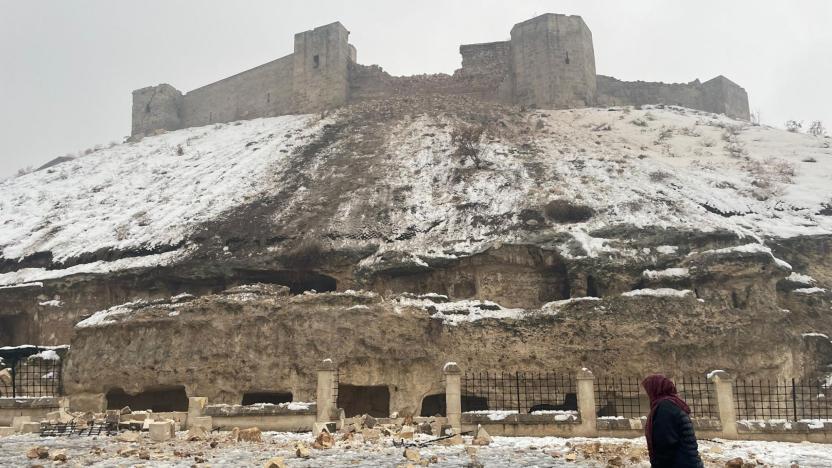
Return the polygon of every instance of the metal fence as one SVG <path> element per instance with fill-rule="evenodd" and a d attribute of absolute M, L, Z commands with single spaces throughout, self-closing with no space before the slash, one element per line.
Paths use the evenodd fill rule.
<path fill-rule="evenodd" d="M 12 363 L 7 363 L 8 367 L 0 366 L 0 398 L 56 397 L 63 394 L 62 381 L 62 366 L 60 360 L 44 359 L 36 357 L 25 357 Z"/>
<path fill-rule="evenodd" d="M 595 400 L 598 417 L 612 417 L 637 418 L 648 415 L 650 407 L 649 399 L 641 385 L 642 377 L 613 377 L 605 376 L 596 378 L 594 385 L 595 389 Z M 705 376 L 683 376 L 674 380 L 680 397 L 687 402 L 691 410 L 690 418 L 717 418 L 716 400 L 713 385 Z"/>
<path fill-rule="evenodd" d="M 577 411 L 577 401 L 575 381 L 571 373 L 547 372 L 508 372 L 485 371 L 481 372 L 466 372 L 462 380 L 462 412 L 480 410 L 512 410 L 522 414 L 542 410 Z"/>
<path fill-rule="evenodd" d="M 649 411 L 649 401 L 640 384 L 642 378 L 630 377 L 613 377 L 605 376 L 596 378 L 594 383 L 597 417 L 613 417 L 636 418 L 647 415 Z"/>
<path fill-rule="evenodd" d="M 791 421 L 827 419 L 832 419 L 832 393 L 824 381 L 819 379 L 757 379 L 755 380 L 738 380 L 734 382 L 734 401 L 737 419 L 742 420 L 782 420 Z"/>

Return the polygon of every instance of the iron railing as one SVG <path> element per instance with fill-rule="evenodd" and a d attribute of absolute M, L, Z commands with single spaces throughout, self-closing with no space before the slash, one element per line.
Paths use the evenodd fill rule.
<path fill-rule="evenodd" d="M 649 399 L 641 385 L 642 377 L 617 377 L 605 376 L 596 378 L 594 385 L 597 416 L 602 417 L 612 417 L 637 418 L 648 415 L 650 408 Z M 673 379 L 680 397 L 688 404 L 691 410 L 690 418 L 718 418 L 716 399 L 712 383 L 704 376 L 685 376 Z"/>
<path fill-rule="evenodd" d="M 577 411 L 577 401 L 575 381 L 571 374 L 560 372 L 510 372 L 485 371 L 481 372 L 466 372 L 462 380 L 462 412 L 478 410 L 512 410 L 522 414 L 542 410 Z"/>
<path fill-rule="evenodd" d="M 17 398 L 50 397 L 63 395 L 62 378 L 62 367 L 60 359 L 45 359 L 35 356 L 31 356 L 20 359 L 4 368 L 0 368 L 0 398 Z"/>
<path fill-rule="evenodd" d="M 734 401 L 737 419 L 742 420 L 784 420 L 789 421 L 812 420 L 832 420 L 832 389 L 821 379 L 757 379 L 735 380 L 734 385 Z"/>

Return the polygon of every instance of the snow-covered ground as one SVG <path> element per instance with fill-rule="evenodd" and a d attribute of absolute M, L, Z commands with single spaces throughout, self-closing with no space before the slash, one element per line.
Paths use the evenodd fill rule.
<path fill-rule="evenodd" d="M 384 439 L 377 443 L 363 443 L 358 435 L 350 442 L 337 441 L 335 448 L 319 450 L 311 449 L 309 459 L 298 458 L 295 453 L 295 443 L 311 444 L 312 438 L 310 434 L 265 433 L 261 443 L 236 443 L 224 441 L 225 434 L 213 434 L 211 439 L 219 442 L 212 448 L 209 440 L 185 441 L 186 433 L 180 433 L 176 441 L 154 443 L 145 439 L 136 443 L 119 442 L 113 437 L 42 438 L 32 435 L 11 436 L 0 439 L 0 467 L 17 467 L 38 464 L 53 466 L 51 460 L 28 460 L 24 454 L 30 447 L 47 446 L 51 457 L 58 453 L 64 453 L 69 461 L 61 466 L 119 467 L 128 466 L 181 467 L 201 466 L 230 467 L 246 466 L 261 467 L 272 457 L 283 457 L 287 467 L 393 467 L 407 464 L 402 448 L 394 447 L 390 438 Z M 490 446 L 472 447 L 468 437 L 465 445 L 443 447 L 435 444 L 416 449 L 421 459 L 432 460 L 430 465 L 438 468 L 472 466 L 468 464 L 475 460 L 485 467 L 511 467 L 608 466 L 607 462 L 617 457 L 623 466 L 648 467 L 644 439 L 597 439 L 541 437 L 496 437 Z M 707 467 L 723 467 L 726 461 L 738 457 L 755 465 L 786 468 L 796 463 L 801 467 L 832 467 L 832 446 L 819 444 L 714 440 L 700 442 L 700 452 Z M 138 452 L 145 452 L 149 459 L 139 459 Z M 426 435 L 416 442 L 430 439 Z"/>

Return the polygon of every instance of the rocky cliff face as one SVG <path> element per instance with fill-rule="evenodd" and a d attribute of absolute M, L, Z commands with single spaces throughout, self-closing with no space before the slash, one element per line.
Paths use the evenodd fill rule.
<path fill-rule="evenodd" d="M 98 310 L 137 299 L 156 300 L 186 293 L 199 297 L 242 284 L 261 283 L 287 286 L 290 294 L 364 289 L 380 295 L 371 315 L 358 315 L 350 325 L 345 307 L 309 303 L 307 322 L 320 333 L 322 350 L 283 349 L 286 370 L 304 352 L 316 360 L 358 331 L 389 339 L 377 326 L 364 329 L 361 320 L 406 320 L 392 315 L 394 297 L 404 293 L 446 295 L 450 301 L 485 300 L 513 310 L 540 311 L 547 303 L 590 296 L 603 300 L 575 303 L 575 315 L 533 314 L 518 323 L 499 319 L 436 329 L 458 341 L 435 342 L 421 336 L 436 327 L 428 315 L 409 319 L 396 343 L 416 342 L 431 349 L 422 360 L 400 357 L 433 372 L 451 349 L 484 356 L 481 366 L 499 366 L 506 338 L 528 366 L 604 364 L 632 371 L 675 366 L 698 371 L 720 366 L 782 376 L 825 364 L 824 343 L 806 348 L 802 333 L 829 334 L 830 238 L 832 234 L 832 153 L 830 140 L 789 133 L 682 108 L 622 108 L 555 111 L 520 110 L 458 97 L 424 96 L 361 102 L 328 115 L 279 117 L 177 131 L 110 148 L 0 184 L 0 344 L 54 344 L 93 339 L 87 332 L 73 331 L 74 324 Z M 199 343 L 198 328 L 184 322 L 160 333 L 191 327 L 193 336 L 164 338 L 142 330 L 147 322 L 118 324 L 166 353 L 183 352 Z M 388 360 L 393 344 L 369 346 L 365 354 Z M 226 304 L 212 295 L 204 308 L 220 315 Z M 216 388 L 219 398 L 233 399 L 239 387 Z M 544 337 L 548 332 L 569 336 L 574 345 Z M 254 329 L 255 342 L 272 340 Z M 278 299 L 291 305 L 310 298 Z M 258 320 L 241 312 L 234 320 Z"/>

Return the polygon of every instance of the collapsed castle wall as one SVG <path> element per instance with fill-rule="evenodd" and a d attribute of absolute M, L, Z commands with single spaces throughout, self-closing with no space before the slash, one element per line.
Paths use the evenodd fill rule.
<path fill-rule="evenodd" d="M 642 81 L 626 82 L 607 76 L 597 75 L 597 104 L 603 106 L 661 104 L 676 105 L 725 115 L 738 119 L 749 120 L 750 116 L 747 93 L 743 88 L 721 75 L 702 84 L 699 80 L 684 84 L 678 83 L 646 82 Z"/>
<path fill-rule="evenodd" d="M 461 45 L 462 66 L 453 76 L 442 74 L 401 77 L 391 76 L 379 67 L 358 65 L 356 48 L 348 43 L 349 32 L 338 22 L 296 34 L 292 54 L 184 94 L 167 84 L 135 90 L 133 94 L 132 135 L 239 120 L 290 114 L 319 112 L 349 103 L 400 96 L 446 95 L 463 96 L 532 108 L 558 109 L 608 105 L 675 104 L 747 120 L 749 116 L 747 94 L 741 87 L 721 76 L 704 83 L 674 84 L 637 82 L 624 82 L 605 76 L 596 76 L 592 33 L 580 16 L 545 14 L 517 24 L 512 28 L 510 41 Z"/>

